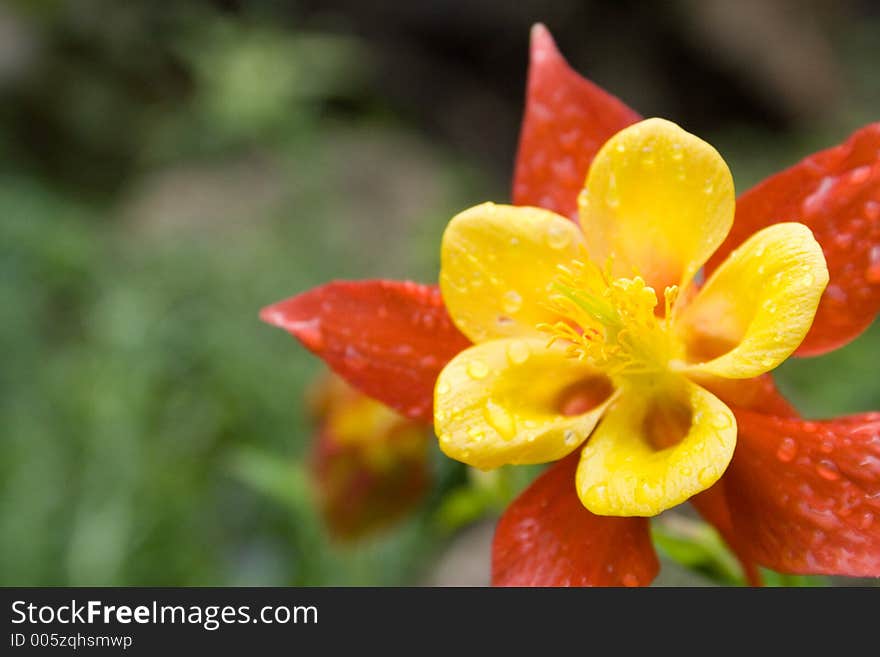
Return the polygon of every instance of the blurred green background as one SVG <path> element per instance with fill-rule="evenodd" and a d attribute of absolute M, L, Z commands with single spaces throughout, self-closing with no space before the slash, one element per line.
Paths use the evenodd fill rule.
<path fill-rule="evenodd" d="M 433 450 L 434 487 L 420 511 L 394 529 L 350 547 L 330 542 L 314 507 L 305 461 L 313 435 L 302 398 L 321 365 L 284 333 L 258 322 L 258 308 L 333 278 L 437 278 L 439 237 L 448 218 L 471 203 L 507 199 L 525 82 L 528 28 L 535 20 L 547 23 L 574 66 L 648 115 L 669 116 L 716 145 L 731 165 L 739 189 L 819 148 L 839 142 L 860 125 L 880 119 L 880 15 L 876 3 L 815 1 L 543 2 L 485 3 L 231 2 L 78 1 L 7 2 L 0 7 L 0 324 L 4 358 L 0 379 L 0 585 L 287 585 L 443 583 L 436 566 L 462 527 L 496 513 L 534 474 L 534 468 L 477 478 Z M 819 360 L 789 362 L 779 371 L 780 384 L 808 417 L 880 409 L 880 328 L 876 324 L 849 347 Z M 664 553 L 725 583 L 736 579 L 711 536 L 686 518 L 661 523 Z M 479 565 L 487 560 L 485 539 L 464 544 Z"/>

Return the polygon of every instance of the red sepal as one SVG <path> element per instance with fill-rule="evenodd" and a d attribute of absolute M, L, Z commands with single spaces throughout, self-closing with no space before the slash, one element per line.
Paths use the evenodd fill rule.
<path fill-rule="evenodd" d="M 453 325 L 443 304 L 438 287 L 408 282 L 375 280 L 351 282 L 333 282 L 264 308 L 259 315 L 265 322 L 284 328 L 296 337 L 311 351 L 320 357 L 337 373 L 358 389 L 409 417 L 433 423 L 433 388 L 442 366 L 471 343 Z"/>
<path fill-rule="evenodd" d="M 532 30 L 526 104 L 514 174 L 513 204 L 543 207 L 573 219 L 577 217 L 577 197 L 583 185 L 589 165 L 600 148 L 612 135 L 642 118 L 638 114 L 616 98 L 581 76 L 570 67 L 559 52 L 548 30 L 538 23 Z"/>
<path fill-rule="evenodd" d="M 737 546 L 748 558 L 780 572 L 861 576 L 880 576 L 880 413 L 861 414 L 828 421 L 807 421 L 794 418 L 778 418 L 735 409 L 739 432 L 735 456 L 722 480 Z"/>
<path fill-rule="evenodd" d="M 646 586 L 655 578 L 659 570 L 659 564 L 650 539 L 648 519 L 644 518 L 603 517 L 592 514 L 580 502 L 575 489 L 575 474 L 579 459 L 577 452 L 553 465 L 510 505 L 498 523 L 492 547 L 492 583 L 496 586 Z"/>
<path fill-rule="evenodd" d="M 880 309 L 880 123 L 873 123 L 857 131 L 843 144 L 811 155 L 797 164 L 767 179 L 743 194 L 738 200 L 735 223 L 727 239 L 705 267 L 708 276 L 729 253 L 757 230 L 778 222 L 797 221 L 809 226 L 822 247 L 829 267 L 830 279 L 811 329 L 796 354 L 802 356 L 820 355 L 848 343 L 868 327 Z"/>

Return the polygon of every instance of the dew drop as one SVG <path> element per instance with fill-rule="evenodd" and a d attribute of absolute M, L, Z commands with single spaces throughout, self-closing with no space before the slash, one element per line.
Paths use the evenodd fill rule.
<path fill-rule="evenodd" d="M 519 365 L 525 362 L 530 357 L 530 351 L 529 347 L 524 341 L 517 340 L 510 343 L 507 348 L 507 358 L 512 365 Z"/>
<path fill-rule="evenodd" d="M 819 447 L 820 451 L 826 454 L 830 454 L 834 448 L 833 442 L 826 440 L 821 442 Z"/>
<path fill-rule="evenodd" d="M 876 284 L 880 284 L 880 245 L 874 245 L 869 252 L 868 259 L 868 266 L 865 273 L 865 278 L 869 283 Z"/>
<path fill-rule="evenodd" d="M 620 204 L 620 200 L 618 195 L 616 181 L 613 174 L 609 176 L 608 185 L 605 198 L 605 202 L 609 208 L 614 209 L 618 208 Z"/>
<path fill-rule="evenodd" d="M 815 278 L 812 273 L 808 273 L 803 276 L 801 283 L 805 287 L 810 287 L 815 283 Z"/>
<path fill-rule="evenodd" d="M 636 502 L 640 504 L 650 504 L 654 499 L 654 489 L 648 481 L 641 480 L 635 490 L 635 494 Z"/>
<path fill-rule="evenodd" d="M 835 464 L 831 461 L 826 459 L 819 462 L 816 466 L 816 471 L 819 476 L 828 481 L 835 481 L 840 478 L 840 474 Z"/>
<path fill-rule="evenodd" d="M 320 319 L 316 318 L 312 320 L 297 323 L 294 328 L 295 334 L 307 348 L 314 350 L 321 350 L 325 345 L 325 340 Z"/>
<path fill-rule="evenodd" d="M 871 167 L 867 165 L 863 165 L 852 170 L 849 175 L 849 183 L 858 184 L 865 182 L 869 178 L 871 171 Z"/>
<path fill-rule="evenodd" d="M 483 431 L 477 427 L 473 427 L 468 430 L 468 436 L 475 442 L 481 442 L 484 436 Z"/>
<path fill-rule="evenodd" d="M 553 225 L 548 229 L 547 236 L 547 244 L 553 249 L 559 250 L 568 246 L 571 242 L 571 232 L 564 227 L 557 225 Z"/>
<path fill-rule="evenodd" d="M 678 162 L 682 161 L 684 156 L 681 143 L 673 143 L 671 146 L 673 152 L 671 156 L 673 160 Z"/>
<path fill-rule="evenodd" d="M 861 516 L 859 521 L 859 525 L 860 529 L 865 530 L 869 529 L 873 522 L 874 518 L 873 513 L 869 512 L 864 512 Z"/>
<path fill-rule="evenodd" d="M 703 189 L 704 193 L 708 195 L 712 194 L 714 191 L 714 185 L 712 181 L 707 181 Z"/>
<path fill-rule="evenodd" d="M 437 384 L 436 391 L 437 395 L 445 395 L 449 393 L 451 389 L 451 387 L 448 382 L 444 380 Z"/>
<path fill-rule="evenodd" d="M 622 582 L 625 587 L 635 587 L 639 586 L 639 581 L 636 575 L 630 573 L 626 573 L 622 578 Z"/>
<path fill-rule="evenodd" d="M 574 431 L 569 429 L 564 432 L 564 441 L 567 446 L 572 446 L 576 444 L 578 440 L 577 435 Z"/>
<path fill-rule="evenodd" d="M 588 489 L 586 497 L 591 499 L 603 505 L 607 498 L 607 486 L 603 484 L 597 484 Z"/>
<path fill-rule="evenodd" d="M 787 437 L 781 441 L 776 453 L 778 460 L 784 463 L 789 463 L 794 459 L 797 453 L 797 445 L 793 438 Z"/>
<path fill-rule="evenodd" d="M 522 306 L 522 298 L 518 292 L 511 290 L 504 293 L 502 301 L 503 311 L 509 315 L 516 313 Z"/>
<path fill-rule="evenodd" d="M 514 417 L 507 409 L 491 400 L 488 400 L 484 409 L 485 416 L 488 422 L 504 439 L 508 440 L 514 437 L 516 433 L 516 422 Z"/>
<path fill-rule="evenodd" d="M 467 366 L 467 373 L 472 379 L 479 380 L 484 378 L 489 374 L 489 369 L 485 362 L 476 359 L 470 361 Z"/>
<path fill-rule="evenodd" d="M 419 360 L 419 365 L 426 369 L 433 369 L 437 367 L 438 363 L 437 359 L 434 355 L 428 354 L 423 356 Z"/>
<path fill-rule="evenodd" d="M 622 140 L 616 144 L 615 149 L 618 153 L 624 153 L 626 150 L 626 146 Z"/>
<path fill-rule="evenodd" d="M 368 364 L 367 360 L 354 346 L 350 345 L 345 348 L 344 358 L 346 365 L 355 370 L 363 370 Z"/>
<path fill-rule="evenodd" d="M 701 469 L 698 475 L 698 480 L 700 485 L 708 487 L 716 480 L 716 469 L 711 467 L 708 467 Z"/>
<path fill-rule="evenodd" d="M 773 367 L 775 363 L 775 360 L 771 357 L 767 356 L 769 357 L 764 357 L 761 361 L 761 363 L 762 367 L 769 368 Z"/>
<path fill-rule="evenodd" d="M 813 218 L 825 209 L 826 201 L 835 181 L 834 177 L 826 176 L 821 181 L 816 190 L 811 194 L 805 198 L 801 206 L 802 211 L 807 218 Z"/>
<path fill-rule="evenodd" d="M 871 200 L 868 200 L 864 205 L 864 214 L 866 218 L 870 221 L 880 219 L 880 202 Z"/>

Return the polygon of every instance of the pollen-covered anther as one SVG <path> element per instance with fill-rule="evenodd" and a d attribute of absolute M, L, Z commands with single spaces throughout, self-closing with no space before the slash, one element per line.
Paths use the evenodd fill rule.
<path fill-rule="evenodd" d="M 552 311 L 564 319 L 552 324 L 542 324 L 537 327 L 551 336 L 550 345 L 562 341 L 569 356 L 588 361 L 611 376 L 641 374 L 664 370 L 676 354 L 675 343 L 669 330 L 670 319 L 678 290 L 676 286 L 667 287 L 664 293 L 664 312 L 662 318 L 658 318 L 655 311 L 658 305 L 657 293 L 640 276 L 612 279 L 609 274 L 610 268 L 603 270 L 591 263 L 575 260 L 569 266 L 559 266 L 560 275 L 553 284 L 548 306 Z"/>

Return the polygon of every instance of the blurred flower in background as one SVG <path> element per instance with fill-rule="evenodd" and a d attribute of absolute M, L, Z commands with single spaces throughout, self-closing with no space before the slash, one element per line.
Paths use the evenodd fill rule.
<path fill-rule="evenodd" d="M 408 419 L 351 387 L 336 375 L 328 374 L 319 379 L 311 391 L 309 406 L 317 422 L 312 459 L 312 472 L 323 517 L 331 533 L 340 540 L 356 540 L 391 525 L 423 500 L 430 484 L 429 452 L 434 431 L 425 423 Z"/>

